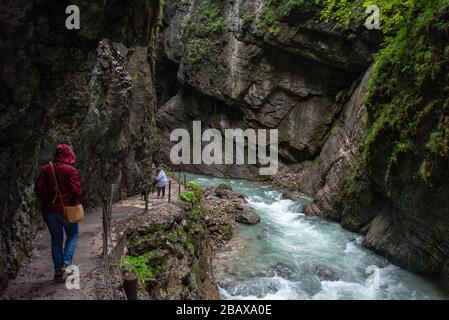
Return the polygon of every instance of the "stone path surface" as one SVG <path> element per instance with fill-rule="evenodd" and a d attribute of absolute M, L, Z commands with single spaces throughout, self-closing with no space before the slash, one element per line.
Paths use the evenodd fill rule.
<path fill-rule="evenodd" d="M 53 282 L 53 266 L 51 258 L 51 250 L 50 235 L 45 225 L 41 227 L 34 240 L 30 256 L 22 266 L 16 278 L 10 281 L 8 287 L 0 297 L 0 300 L 18 299 L 23 300 L 73 300 L 110 299 L 104 277 L 102 250 L 102 209 L 97 209 L 86 213 L 86 217 L 80 224 L 80 236 L 73 263 L 80 268 L 80 289 L 68 290 L 65 284 L 57 284 Z M 140 200 L 140 196 L 134 196 L 113 205 L 112 216 L 112 224 L 131 218 L 136 215 L 143 214 L 145 202 Z M 148 215 L 160 215 L 168 205 L 168 195 L 163 199 L 157 198 L 155 192 L 149 195 L 149 206 Z M 171 196 L 173 201 L 178 198 L 178 184 L 173 180 Z"/>

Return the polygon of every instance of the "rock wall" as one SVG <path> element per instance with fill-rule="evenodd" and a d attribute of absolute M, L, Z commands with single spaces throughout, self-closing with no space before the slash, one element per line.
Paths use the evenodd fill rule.
<path fill-rule="evenodd" d="M 320 9 L 310 2 L 280 1 L 197 1 L 168 1 L 158 51 L 161 61 L 166 61 L 170 68 L 158 69 L 157 76 L 171 80 L 159 88 L 160 101 L 157 117 L 162 139 L 166 142 L 173 128 L 188 128 L 192 120 L 201 120 L 206 128 L 278 128 L 280 135 L 280 158 L 285 165 L 271 182 L 287 189 L 299 190 L 314 197 L 314 201 L 305 209 L 307 213 L 340 222 L 348 229 L 366 234 L 364 244 L 402 266 L 422 274 L 448 281 L 448 266 L 447 171 L 448 144 L 447 117 L 447 49 L 444 44 L 447 38 L 447 5 L 446 1 L 420 2 L 404 13 L 407 20 L 396 38 L 380 56 L 375 73 L 370 66 L 372 53 L 378 51 L 379 35 L 362 29 L 344 30 L 319 21 Z M 188 170 L 217 175 L 256 178 L 253 169 L 238 166 L 223 168 L 192 166 Z M 171 144 L 166 144 L 161 152 L 167 162 Z M 364 98 L 369 93 L 369 103 L 365 105 Z"/>
<path fill-rule="evenodd" d="M 164 18 L 158 45 L 158 53 L 161 67 L 157 67 L 157 77 L 162 82 L 170 80 L 158 87 L 160 102 L 157 118 L 158 125 L 161 129 L 161 139 L 168 142 L 170 132 L 175 128 L 189 129 L 193 120 L 201 120 L 204 128 L 279 128 L 281 161 L 285 163 L 301 162 L 315 159 L 320 153 L 332 127 L 338 119 L 349 96 L 352 85 L 366 70 L 372 62 L 371 53 L 376 47 L 377 40 L 375 36 L 362 30 L 342 30 L 330 24 L 319 23 L 320 9 L 310 2 L 298 3 L 281 12 L 269 1 L 217 1 L 213 0 L 191 1 L 168 1 L 164 10 Z M 254 177 L 254 170 L 241 166 L 228 167 L 190 166 L 189 170 L 223 176 Z M 167 162 L 171 143 L 164 144 L 162 155 Z M 276 18 L 272 21 L 268 20 L 272 13 Z"/>
<path fill-rule="evenodd" d="M 314 194 L 313 202 L 306 207 L 305 212 L 310 215 L 318 216 L 326 219 L 337 220 L 341 222 L 344 227 L 354 230 L 359 230 L 373 218 L 363 214 L 357 215 L 351 215 L 349 211 L 347 215 L 341 215 L 341 209 L 338 204 L 340 196 L 343 191 L 347 177 L 351 174 L 355 164 L 361 156 L 361 147 L 365 137 L 367 122 L 367 112 L 364 100 L 369 80 L 372 73 L 372 67 L 366 73 L 360 83 L 354 91 L 350 99 L 345 106 L 339 120 L 331 131 L 331 134 L 327 140 L 319 157 L 316 161 L 305 169 L 303 173 L 303 178 L 298 181 L 299 190 L 305 193 Z"/>
<path fill-rule="evenodd" d="M 138 275 L 141 285 L 141 294 L 144 299 L 159 300 L 166 300 L 181 299 L 185 300 L 212 299 L 219 299 L 219 293 L 215 281 L 212 268 L 213 248 L 213 241 L 204 221 L 204 217 L 198 210 L 194 211 L 190 206 L 175 200 L 165 207 L 159 215 L 152 215 L 146 214 L 133 218 L 132 224 L 126 228 L 127 246 L 126 255 L 122 260 L 122 268 Z M 120 221 L 121 227 L 127 221 Z"/>
<path fill-rule="evenodd" d="M 2 205 L 0 216 L 0 290 L 5 286 L 9 278 L 14 276 L 25 255 L 36 228 L 39 224 L 40 216 L 33 190 L 34 179 L 42 164 L 50 160 L 56 143 L 70 143 L 78 157 L 78 164 L 84 190 L 83 202 L 88 205 L 97 203 L 109 190 L 111 183 L 118 183 L 121 194 L 138 189 L 144 177 L 150 173 L 152 163 L 158 152 L 158 136 L 155 124 L 154 62 L 152 45 L 158 20 L 159 4 L 157 0 L 138 1 L 110 0 L 105 1 L 5 0 L 0 3 L 1 50 L 0 55 L 0 108 L 1 112 L 0 133 L 0 197 Z M 80 30 L 69 30 L 65 28 L 66 8 L 70 3 L 80 7 Z"/>
<path fill-rule="evenodd" d="M 438 279 L 439 283 L 449 289 L 449 275 L 447 271 L 449 263 L 449 203 L 447 195 L 449 191 L 448 161 L 449 153 L 449 113 L 447 75 L 449 71 L 448 43 L 448 29 L 449 5 L 447 1 L 416 2 L 405 14 L 405 20 L 393 42 L 380 53 L 367 96 L 367 132 L 363 144 L 363 152 L 350 175 L 340 201 L 342 217 L 357 217 L 361 223 L 350 223 L 351 229 L 359 229 L 363 223 L 370 222 L 364 230 L 366 234 L 364 244 L 398 264 L 421 274 Z"/>
<path fill-rule="evenodd" d="M 397 36 L 379 55 L 376 65 L 370 69 L 344 109 L 340 121 L 342 125 L 334 128 L 317 161 L 287 168 L 272 180 L 282 187 L 297 189 L 314 196 L 314 200 L 306 209 L 306 213 L 340 222 L 342 226 L 365 235 L 363 244 L 401 266 L 437 280 L 442 286 L 449 288 L 449 244 L 447 240 L 449 235 L 447 159 L 449 155 L 447 85 L 448 59 L 446 47 L 449 7 L 441 2 L 421 2 L 411 7 Z M 424 55 L 429 67 L 422 68 Z"/>
<path fill-rule="evenodd" d="M 145 213 L 126 218 L 117 222 L 112 228 L 113 238 L 126 244 L 123 251 L 120 255 L 124 254 L 119 265 L 122 271 L 135 273 L 139 278 L 142 299 L 163 300 L 181 299 L 186 300 L 197 299 L 220 299 L 219 292 L 214 273 L 217 263 L 215 259 L 218 254 L 227 254 L 226 245 L 233 235 L 233 228 L 238 224 L 256 224 L 260 222 L 260 218 L 248 204 L 243 195 L 233 192 L 230 186 L 223 184 L 215 188 L 211 187 L 203 190 L 198 186 L 188 186 L 191 197 L 183 197 L 184 201 L 175 198 L 171 203 L 158 204 L 151 210 L 157 210 L 159 214 Z M 121 246 L 117 250 L 122 251 Z"/>

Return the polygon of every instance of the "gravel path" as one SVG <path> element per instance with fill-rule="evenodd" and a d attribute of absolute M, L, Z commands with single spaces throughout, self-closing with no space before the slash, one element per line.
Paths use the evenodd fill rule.
<path fill-rule="evenodd" d="M 35 300 L 43 299 L 60 300 L 111 299 L 104 278 L 102 254 L 102 209 L 97 209 L 86 213 L 86 218 L 80 223 L 80 236 L 73 263 L 79 267 L 80 275 L 80 289 L 68 290 L 65 284 L 54 284 L 53 279 L 53 267 L 51 257 L 50 235 L 44 224 L 41 228 L 34 239 L 30 257 L 24 263 L 15 279 L 10 281 L 8 287 L 0 297 L 0 300 L 16 299 Z M 131 218 L 136 215 L 142 214 L 144 210 L 144 201 L 140 201 L 140 196 L 135 196 L 122 201 L 113 206 L 112 219 L 112 224 Z M 149 215 L 156 215 L 168 205 L 167 194 L 165 199 L 156 199 L 156 193 L 149 195 Z M 176 182 L 172 180 L 172 200 L 177 199 L 178 189 Z M 122 298 L 117 295 L 117 299 Z"/>

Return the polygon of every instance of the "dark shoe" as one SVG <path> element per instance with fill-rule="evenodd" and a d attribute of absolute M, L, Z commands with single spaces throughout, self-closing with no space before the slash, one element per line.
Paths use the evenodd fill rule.
<path fill-rule="evenodd" d="M 60 273 L 56 273 L 54 277 L 54 282 L 57 283 L 63 283 L 67 280 L 64 278 L 64 274 L 62 272 Z"/>

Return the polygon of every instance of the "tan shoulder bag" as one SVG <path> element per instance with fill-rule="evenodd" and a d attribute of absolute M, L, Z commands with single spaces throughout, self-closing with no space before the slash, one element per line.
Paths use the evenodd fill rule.
<path fill-rule="evenodd" d="M 50 165 L 53 177 L 55 181 L 55 187 L 56 193 L 54 201 L 53 199 L 53 204 L 56 200 L 56 197 L 58 197 L 60 201 L 62 207 L 65 220 L 71 223 L 77 223 L 83 220 L 84 218 L 84 212 L 83 205 L 79 204 L 75 206 L 64 206 L 59 186 L 54 167 L 54 163 L 50 162 Z"/>

